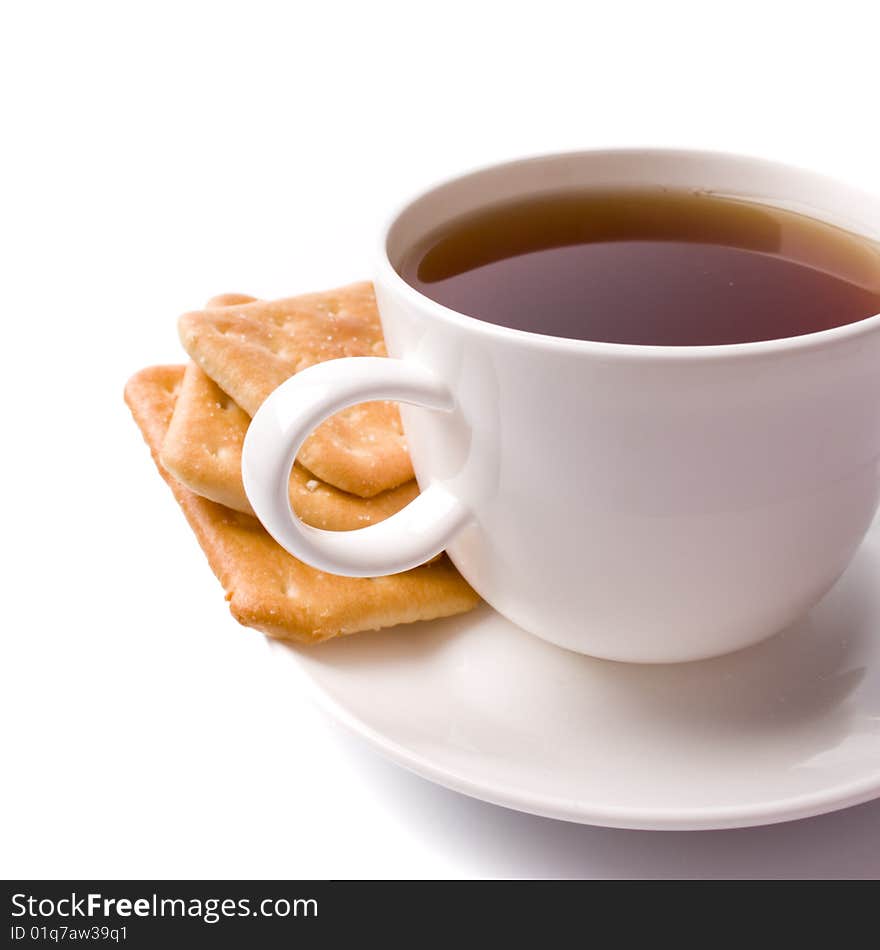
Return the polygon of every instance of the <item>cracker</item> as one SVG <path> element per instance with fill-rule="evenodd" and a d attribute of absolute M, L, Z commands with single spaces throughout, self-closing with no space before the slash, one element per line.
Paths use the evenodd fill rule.
<path fill-rule="evenodd" d="M 229 306 L 214 306 L 181 316 L 179 323 L 180 338 L 189 356 L 251 417 L 266 397 L 287 378 L 315 363 L 347 356 L 386 356 L 386 350 L 371 283 L 359 283 L 331 291 L 271 301 L 256 301 Z M 315 430 L 303 444 L 298 461 L 321 480 L 350 493 L 367 498 L 409 481 L 414 476 L 397 407 L 393 402 L 379 401 L 359 404 L 334 415 Z"/>
<path fill-rule="evenodd" d="M 203 498 L 181 485 L 160 466 L 159 451 L 167 430 L 184 373 L 183 366 L 159 366 L 140 371 L 126 384 L 125 397 L 163 478 L 167 481 L 225 591 L 233 615 L 239 622 L 277 638 L 312 643 L 347 634 L 465 612 L 478 604 L 478 598 L 445 556 L 434 563 L 395 575 L 377 578 L 345 578 L 317 571 L 287 554 L 252 517 Z"/>
<path fill-rule="evenodd" d="M 205 305 L 207 309 L 240 305 L 256 302 L 257 298 L 246 294 L 230 293 L 225 293 L 213 297 L 208 300 Z"/>
<path fill-rule="evenodd" d="M 253 514 L 244 490 L 241 474 L 242 444 L 251 419 L 213 381 L 191 362 L 185 372 L 170 424 L 161 449 L 160 460 L 165 469 L 186 487 L 211 500 L 245 513 Z M 290 481 L 290 497 L 293 510 L 307 524 L 330 530 L 347 530 L 378 523 L 401 509 L 419 493 L 414 480 L 369 498 L 364 498 L 341 491 L 316 479 L 300 465 L 295 464 Z"/>

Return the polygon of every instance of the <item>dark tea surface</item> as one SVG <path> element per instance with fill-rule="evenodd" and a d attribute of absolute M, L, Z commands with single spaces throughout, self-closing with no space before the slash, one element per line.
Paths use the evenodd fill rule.
<path fill-rule="evenodd" d="M 633 344 L 680 346 L 739 343 L 791 337 L 848 324 L 880 313 L 880 244 L 803 215 L 751 202 L 699 192 L 646 189 L 570 191 L 490 207 L 450 223 L 410 250 L 399 266 L 401 277 L 426 296 L 457 311 L 500 325 L 565 338 Z"/>

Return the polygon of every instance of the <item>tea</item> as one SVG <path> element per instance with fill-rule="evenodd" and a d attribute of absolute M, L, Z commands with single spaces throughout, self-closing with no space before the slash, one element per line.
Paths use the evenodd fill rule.
<path fill-rule="evenodd" d="M 559 337 L 617 343 L 676 346 L 730 344 L 793 337 L 852 323 L 880 313 L 880 243 L 795 212 L 751 201 L 708 193 L 657 189 L 563 191 L 489 207 L 452 221 L 412 248 L 400 263 L 399 273 L 413 287 L 440 304 L 490 323 Z"/>

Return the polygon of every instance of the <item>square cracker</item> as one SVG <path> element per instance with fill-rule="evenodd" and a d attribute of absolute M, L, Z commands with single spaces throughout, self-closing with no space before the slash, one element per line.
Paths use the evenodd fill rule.
<path fill-rule="evenodd" d="M 252 417 L 267 396 L 290 376 L 318 362 L 348 356 L 386 356 L 386 351 L 372 285 L 366 281 L 334 290 L 278 300 L 228 303 L 229 295 L 203 310 L 184 314 L 179 321 L 180 338 L 189 356 L 245 411 Z M 337 413 L 316 429 L 304 443 L 297 460 L 318 478 L 345 491 L 367 498 L 413 479 L 413 472 L 397 407 L 393 402 L 378 401 L 359 404 Z"/>
<path fill-rule="evenodd" d="M 241 473 L 241 457 L 243 442 L 250 420 L 247 414 L 194 363 L 190 363 L 186 368 L 169 427 L 161 448 L 160 461 L 164 468 L 186 487 L 200 495 L 241 512 L 253 514 L 244 490 Z M 349 494 L 316 479 L 298 463 L 294 466 L 290 481 L 290 500 L 294 511 L 306 524 L 331 530 L 348 530 L 379 522 L 401 509 L 419 493 L 414 479 L 369 498 Z"/>
<path fill-rule="evenodd" d="M 445 556 L 431 564 L 396 575 L 376 578 L 349 578 L 326 574 L 303 564 L 283 550 L 253 517 L 232 510 L 194 494 L 169 475 L 159 463 L 159 450 L 167 430 L 184 373 L 183 366 L 161 366 L 142 370 L 129 380 L 124 395 L 163 478 L 167 481 L 225 591 L 233 615 L 240 623 L 254 627 L 274 637 L 311 643 L 354 632 L 446 616 L 470 610 L 480 600 Z"/>

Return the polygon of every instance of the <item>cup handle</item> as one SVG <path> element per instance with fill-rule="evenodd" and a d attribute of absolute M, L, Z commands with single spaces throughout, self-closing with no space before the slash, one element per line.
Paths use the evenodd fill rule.
<path fill-rule="evenodd" d="M 352 357 L 327 361 L 308 368 L 285 381 L 265 400 L 252 420 L 243 445 L 242 472 L 245 491 L 256 515 L 275 540 L 291 554 L 318 569 L 355 578 L 399 573 L 424 563 L 442 551 L 470 517 L 460 501 L 438 484 L 432 484 L 401 510 L 378 524 L 350 531 L 327 531 L 304 524 L 293 512 L 289 498 L 289 475 L 303 441 L 322 421 L 342 409 L 366 400 L 394 400 L 448 413 L 454 408 L 454 399 L 448 388 L 428 370 L 403 360 L 373 357 Z"/>

